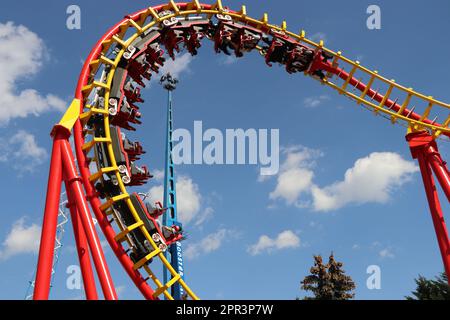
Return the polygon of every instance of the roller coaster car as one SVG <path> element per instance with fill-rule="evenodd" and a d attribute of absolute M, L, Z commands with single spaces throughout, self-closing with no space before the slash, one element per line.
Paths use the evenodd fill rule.
<path fill-rule="evenodd" d="M 149 80 L 151 79 L 151 71 L 152 67 L 146 60 L 145 56 L 141 55 L 135 59 L 129 61 L 127 71 L 128 69 L 128 75 L 138 84 L 143 87 L 147 85 L 143 82 L 143 78 Z"/>
<path fill-rule="evenodd" d="M 118 66 L 115 73 L 113 78 L 110 92 L 109 109 L 109 115 L 113 116 L 117 115 L 122 107 L 125 100 L 132 104 L 135 102 L 140 102 L 144 101 L 140 97 L 140 89 L 135 89 L 131 81 L 128 77 L 128 73 L 126 69 L 122 66 Z"/>
<path fill-rule="evenodd" d="M 292 51 L 298 46 L 300 46 L 296 41 L 288 36 L 283 32 L 272 30 L 271 29 L 270 34 L 273 37 L 270 41 L 268 37 L 263 37 L 263 41 L 269 46 L 264 47 L 265 53 L 265 61 L 268 66 L 272 67 L 272 62 L 284 64 L 288 61 L 288 52 Z"/>
<path fill-rule="evenodd" d="M 222 20 L 219 24 L 219 28 L 225 28 L 225 35 L 227 35 L 229 31 L 231 33 L 230 37 L 225 37 L 225 41 L 228 41 L 228 47 L 234 50 L 236 57 L 242 57 L 245 52 L 249 52 L 256 48 L 262 38 L 262 32 L 254 28 L 231 21 Z M 224 45 L 219 39 L 219 47 Z"/>
<path fill-rule="evenodd" d="M 136 263 L 143 258 L 148 254 L 154 250 L 154 249 L 143 233 L 140 228 L 136 228 L 129 233 L 126 236 L 130 245 L 132 249 L 130 256 L 131 260 Z M 131 212 L 126 202 L 124 201 L 118 201 L 112 206 L 115 216 L 119 219 L 118 223 L 122 226 L 122 230 L 136 223 L 136 221 Z M 146 264 L 150 264 L 152 260 L 149 260 Z M 149 232 L 150 233 L 149 229 L 147 229 Z"/>
<path fill-rule="evenodd" d="M 118 113 L 117 107 L 122 105 L 125 100 L 132 104 L 137 103 L 141 103 L 145 101 L 141 97 L 141 90 L 138 86 L 136 89 L 131 80 L 128 76 L 127 70 L 122 67 L 118 67 L 115 72 L 111 87 L 110 94 L 110 109 L 109 111 L 112 116 Z"/>
<path fill-rule="evenodd" d="M 173 60 L 175 60 L 175 50 L 178 54 L 180 52 L 180 48 L 179 44 L 183 42 L 184 41 L 183 34 L 183 30 L 176 30 L 172 28 L 165 28 L 163 32 L 162 33 L 161 40 L 167 50 L 168 54 L 172 59 Z"/>
<path fill-rule="evenodd" d="M 314 57 L 314 51 L 302 45 L 298 45 L 293 49 L 287 52 L 287 55 L 285 63 L 287 72 L 291 74 L 297 72 L 301 72 L 306 71 L 311 64 Z"/>
<path fill-rule="evenodd" d="M 112 180 L 106 180 L 106 179 L 102 181 L 95 184 L 95 188 L 97 191 L 98 195 L 101 199 L 110 198 L 114 197 L 121 194 L 120 188 L 119 188 L 117 184 L 114 184 Z"/>
<path fill-rule="evenodd" d="M 185 47 L 190 54 L 194 56 L 198 54 L 198 50 L 201 46 L 201 41 L 205 36 L 207 31 L 210 27 L 210 21 L 206 19 L 200 19 L 196 20 L 192 20 L 180 21 L 178 25 L 173 27 L 176 29 L 183 29 L 184 33 L 183 34 L 184 43 Z"/>
<path fill-rule="evenodd" d="M 265 56 L 266 64 L 272 67 L 272 62 L 284 64 L 288 73 L 302 72 L 309 70 L 315 58 L 315 53 L 313 49 L 298 43 L 295 39 L 293 39 L 281 32 L 271 30 L 272 40 L 270 41 L 266 38 L 262 39 L 270 45 L 265 48 L 266 52 Z"/>
<path fill-rule="evenodd" d="M 132 162 L 126 150 L 124 141 L 128 142 L 128 146 L 131 146 L 134 151 L 136 156 L 142 154 L 142 147 L 135 149 L 136 145 L 134 145 L 127 139 L 125 140 L 125 136 L 121 133 L 119 127 L 111 127 L 110 132 L 113 150 L 116 161 L 123 183 L 124 183 L 130 186 L 138 186 L 142 185 L 146 183 L 148 179 L 152 178 L 146 166 L 138 167 L 133 160 Z"/>
<path fill-rule="evenodd" d="M 138 110 L 139 108 L 123 99 L 121 105 L 117 99 L 111 98 L 109 101 L 109 113 L 112 118 L 110 123 L 112 124 L 131 131 L 137 130 L 129 124 L 131 123 L 136 124 L 141 124 L 140 117 L 141 119 L 141 114 Z"/>
<path fill-rule="evenodd" d="M 135 129 L 129 123 L 140 124 L 141 115 L 137 106 L 132 103 L 144 101 L 140 97 L 140 90 L 136 90 L 127 76 L 127 69 L 120 67 L 118 67 L 112 81 L 108 110 L 109 114 L 111 117 L 111 123 L 125 129 L 135 131 Z M 127 98 L 131 96 L 131 99 Z"/>
<path fill-rule="evenodd" d="M 140 166 L 142 167 L 137 166 L 134 162 L 130 162 L 130 171 L 131 175 L 130 179 L 131 179 L 128 185 L 133 186 L 140 186 L 145 184 L 149 179 L 153 178 L 148 169 L 146 166 Z"/>
<path fill-rule="evenodd" d="M 145 102 L 141 97 L 141 89 L 138 87 L 134 87 L 134 86 L 131 81 L 129 79 L 123 88 L 124 95 L 126 96 L 128 102 L 129 101 L 131 103 L 141 103 Z"/>
<path fill-rule="evenodd" d="M 169 246 L 177 241 L 181 241 L 183 237 L 181 228 L 167 228 L 165 227 L 161 228 L 159 222 L 156 220 L 167 210 L 162 208 L 162 205 L 158 202 L 155 207 L 149 204 L 144 204 L 142 200 L 138 194 L 134 193 L 129 197 L 137 214 L 143 223 L 145 228 L 158 248 L 162 251 L 166 251 Z M 154 250 L 142 231 L 138 228 L 136 228 L 127 235 L 128 238 L 134 250 L 130 255 L 131 260 L 136 263 Z M 136 222 L 127 205 L 124 201 L 119 201 L 113 205 L 113 209 L 123 225 L 124 228 L 132 225 Z M 152 260 L 148 260 L 147 264 L 151 263 Z"/>
<path fill-rule="evenodd" d="M 262 38 L 262 32 L 254 28 L 233 21 L 228 18 L 230 16 L 217 15 L 219 21 L 217 25 L 213 28 L 212 35 L 214 42 L 215 51 L 218 53 L 222 51 L 226 54 L 230 55 L 229 49 L 233 50 L 237 58 L 238 57 L 242 57 L 244 52 L 249 52 L 256 48 Z"/>
<path fill-rule="evenodd" d="M 128 49 L 128 51 L 133 52 L 133 54 L 132 55 L 128 55 L 129 59 L 134 59 L 138 56 L 144 54 L 148 47 L 158 39 L 161 35 L 161 34 L 158 29 L 154 28 L 152 28 L 148 30 L 134 41 Z M 125 59 L 126 58 L 128 57 L 124 55 Z"/>
<path fill-rule="evenodd" d="M 131 161 L 124 145 L 126 143 L 128 150 L 132 150 L 133 154 L 131 157 L 133 159 L 144 152 L 138 143 L 134 144 L 122 135 L 119 128 L 111 125 L 110 129 L 111 143 L 113 152 L 121 179 L 124 184 L 131 186 L 140 186 L 147 182 L 148 179 L 152 178 L 146 166 L 138 167 L 133 160 Z M 108 147 L 108 143 L 97 143 L 95 149 L 95 155 L 101 168 L 112 167 L 112 162 L 109 156 Z M 117 192 L 117 189 L 111 185 L 117 186 L 118 184 L 116 173 L 105 173 L 111 183 L 103 186 L 99 185 L 99 191 L 102 196 L 110 195 Z M 104 137 L 103 129 L 96 126 L 96 137 Z"/>
<path fill-rule="evenodd" d="M 134 162 L 135 161 L 140 159 L 140 155 L 147 153 L 143 150 L 143 148 L 139 142 L 134 142 L 130 141 L 127 137 L 122 134 L 123 142 L 123 147 L 128 156 L 129 160 Z"/>
<path fill-rule="evenodd" d="M 166 60 L 164 57 L 164 52 L 160 47 L 159 43 L 151 43 L 153 44 L 149 45 L 145 51 L 145 59 L 146 61 L 149 65 L 151 70 L 155 72 L 155 73 L 159 73 L 159 68 L 163 66 Z"/>
<path fill-rule="evenodd" d="M 135 192 L 130 198 L 139 216 L 155 242 L 159 247 L 159 244 L 164 244 L 163 249 L 160 247 L 161 251 L 165 251 L 167 247 L 178 241 L 182 240 L 183 236 L 180 226 L 172 226 L 170 227 L 164 226 L 161 228 L 157 220 L 158 216 L 162 215 L 166 210 L 161 207 L 157 208 L 144 204 L 141 198 Z"/>
<path fill-rule="evenodd" d="M 328 61 L 328 60 L 333 58 L 333 56 L 322 50 L 317 49 L 314 54 L 313 60 L 310 65 L 310 66 L 307 71 L 312 75 L 319 78 L 319 79 L 324 80 L 326 76 L 325 73 L 326 71 L 330 71 L 334 68 L 333 67 Z"/>
<path fill-rule="evenodd" d="M 187 50 L 192 55 L 197 55 L 198 50 L 201 46 L 201 42 L 210 26 L 210 21 L 206 19 L 179 19 L 177 24 L 165 29 L 162 34 L 162 38 L 169 55 L 173 59 L 175 59 L 175 51 L 180 53 L 180 44 L 183 43 Z"/>

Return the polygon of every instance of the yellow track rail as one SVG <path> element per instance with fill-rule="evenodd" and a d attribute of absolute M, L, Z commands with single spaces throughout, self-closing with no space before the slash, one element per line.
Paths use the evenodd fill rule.
<path fill-rule="evenodd" d="M 115 71 L 127 47 L 143 33 L 167 19 L 184 16 L 197 15 L 204 15 L 209 18 L 217 14 L 227 14 L 235 20 L 263 30 L 268 30 L 272 29 L 285 34 L 313 48 L 324 50 L 334 56 L 333 65 L 347 65 L 352 76 L 358 75 L 368 77 L 368 90 L 377 82 L 384 84 L 387 88 L 385 95 L 386 99 L 393 94 L 395 90 L 407 95 L 402 103 L 402 109 L 397 112 L 393 112 L 382 103 L 373 103 L 364 91 L 361 95 L 356 95 L 352 89 L 348 89 L 349 79 L 340 84 L 332 81 L 332 74 L 321 82 L 342 94 L 371 109 L 376 113 L 384 113 L 395 123 L 401 121 L 415 129 L 426 129 L 432 132 L 436 137 L 444 133 L 449 134 L 450 115 L 447 115 L 441 126 L 432 121 L 428 120 L 431 110 L 437 109 L 446 114 L 450 111 L 450 105 L 421 94 L 409 88 L 398 85 L 395 81 L 384 78 L 376 72 L 363 67 L 357 62 L 344 57 L 340 52 L 334 52 L 324 47 L 323 40 L 318 43 L 307 39 L 304 30 L 297 34 L 287 31 L 287 23 L 283 21 L 281 26 L 270 24 L 267 13 L 259 20 L 247 16 L 247 10 L 244 5 L 239 12 L 226 10 L 220 0 L 214 5 L 207 9 L 196 0 L 192 1 L 184 10 L 171 0 L 163 9 L 174 12 L 161 18 L 151 6 L 137 20 L 127 19 L 120 27 L 120 32 L 102 43 L 102 54 L 100 58 L 91 62 L 91 73 L 89 84 L 82 88 L 83 95 L 86 102 L 100 89 L 104 90 L 104 108 L 100 109 L 86 104 L 83 114 L 79 112 L 80 101 L 75 99 L 60 123 L 71 130 L 78 117 L 84 125 L 92 115 L 99 114 L 108 115 L 110 89 Z M 121 179 L 111 142 L 109 117 L 105 116 L 104 121 L 105 138 L 93 138 L 82 146 L 86 153 L 90 153 L 96 143 L 106 143 L 111 161 L 111 168 L 101 168 L 99 163 L 95 156 L 90 157 L 97 162 L 98 172 L 92 174 L 90 180 L 95 181 L 103 178 L 103 174 L 107 172 L 116 174 L 121 194 L 106 200 L 100 208 L 105 214 L 114 216 L 115 221 L 119 222 L 111 208 L 116 201 L 125 201 L 136 222 L 131 226 L 125 227 L 118 223 L 120 230 L 115 240 L 119 242 L 127 241 L 126 235 L 133 230 L 139 228 L 155 250 L 134 265 L 135 270 L 144 270 L 153 281 L 156 287 L 154 297 L 162 295 L 169 299 L 173 299 L 168 290 L 177 281 L 183 288 L 190 299 L 199 299 L 176 272 L 152 239 L 138 215 L 131 201 L 128 193 Z M 168 269 L 172 276 L 172 280 L 165 284 L 160 282 L 146 262 L 155 257 L 159 258 L 164 267 Z M 409 105 L 412 98 L 423 102 L 425 106 L 419 120 L 412 119 L 402 113 Z M 114 61 L 107 57 L 109 50 L 114 43 L 123 46 Z M 104 70 L 107 65 L 110 70 L 106 79 L 96 77 L 100 70 Z M 126 39 L 125 36 L 131 29 L 134 33 Z M 94 135 L 91 131 L 86 135 Z"/>

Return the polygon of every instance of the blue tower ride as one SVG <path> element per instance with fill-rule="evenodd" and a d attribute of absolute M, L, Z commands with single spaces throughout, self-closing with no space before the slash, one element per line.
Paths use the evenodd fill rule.
<path fill-rule="evenodd" d="M 181 227 L 182 226 L 177 217 L 176 184 L 173 160 L 172 156 L 173 144 L 172 138 L 173 128 L 173 108 L 172 93 L 176 88 L 179 81 L 168 73 L 162 77 L 160 83 L 168 93 L 167 117 L 165 163 L 164 196 L 164 208 L 168 208 L 166 212 L 163 216 L 163 225 L 170 226 L 177 225 Z M 166 252 L 165 255 L 168 260 L 177 273 L 184 279 L 184 271 L 182 249 L 181 243 L 178 241 L 170 246 Z M 184 298 L 184 291 L 178 282 L 171 287 L 171 294 L 176 301 Z M 164 283 L 167 283 L 170 279 L 171 275 L 167 268 L 164 268 L 163 273 Z"/>

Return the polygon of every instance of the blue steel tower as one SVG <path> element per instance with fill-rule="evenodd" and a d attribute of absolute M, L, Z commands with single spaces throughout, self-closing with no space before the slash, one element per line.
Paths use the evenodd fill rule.
<path fill-rule="evenodd" d="M 165 162 L 164 196 L 164 208 L 168 208 L 166 212 L 163 216 L 163 225 L 170 226 L 177 225 L 181 227 L 182 226 L 177 217 L 176 184 L 173 160 L 172 156 L 173 144 L 172 138 L 173 128 L 173 112 L 172 93 L 176 88 L 179 81 L 168 73 L 162 77 L 160 82 L 167 91 L 168 93 L 167 118 L 166 139 Z M 184 271 L 182 249 L 181 243 L 178 241 L 170 246 L 166 252 L 165 255 L 168 260 L 177 273 L 184 279 Z M 185 292 L 178 282 L 171 288 L 171 293 L 174 299 L 179 300 L 183 298 Z M 165 267 L 163 271 L 164 284 L 168 282 L 170 274 Z"/>

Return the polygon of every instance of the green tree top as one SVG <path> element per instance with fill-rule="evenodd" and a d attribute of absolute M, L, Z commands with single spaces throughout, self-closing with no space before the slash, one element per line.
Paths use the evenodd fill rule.
<path fill-rule="evenodd" d="M 448 283 L 448 279 L 446 273 L 444 272 L 438 276 L 433 279 L 427 279 L 419 274 L 419 278 L 415 279 L 416 285 L 417 285 L 416 290 L 412 292 L 412 296 L 406 296 L 406 300 L 450 300 L 450 287 Z"/>
<path fill-rule="evenodd" d="M 323 260 L 320 255 L 314 256 L 314 265 L 310 270 L 311 274 L 305 277 L 303 281 L 301 281 L 301 289 L 312 292 L 314 296 L 312 297 L 305 297 L 304 300 L 345 300 L 353 298 L 355 294 L 352 292 L 356 287 L 350 276 L 346 275 L 344 270 L 342 268 L 343 264 L 335 260 L 333 253 L 332 253 L 327 264 L 323 264 Z"/>

